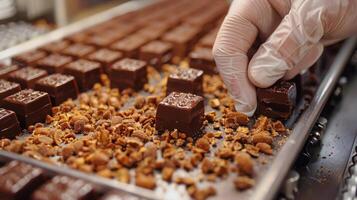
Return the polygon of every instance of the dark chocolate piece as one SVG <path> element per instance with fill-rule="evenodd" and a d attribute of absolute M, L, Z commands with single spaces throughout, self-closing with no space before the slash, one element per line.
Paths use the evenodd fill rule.
<path fill-rule="evenodd" d="M 124 57 L 134 58 L 138 58 L 139 56 L 139 51 L 141 46 L 142 46 L 149 41 L 145 38 L 139 35 L 132 35 L 130 36 L 125 38 L 117 42 L 110 46 L 111 49 L 119 51 L 123 53 Z"/>
<path fill-rule="evenodd" d="M 148 82 L 147 75 L 147 63 L 144 61 L 126 58 L 115 63 L 111 66 L 111 70 L 109 76 L 110 76 L 111 84 L 112 87 L 115 87 L 120 89 L 131 88 L 135 90 L 139 90 L 143 88 L 144 84 Z"/>
<path fill-rule="evenodd" d="M 31 89 L 26 89 L 5 98 L 4 101 L 4 108 L 12 110 L 16 113 L 22 127 L 26 127 L 35 123 L 44 121 L 47 115 L 51 114 L 51 104 L 49 96 L 47 93 L 39 91 L 35 91 Z"/>
<path fill-rule="evenodd" d="M 63 50 L 62 53 L 66 55 L 71 56 L 75 58 L 82 58 L 91 53 L 95 51 L 97 49 L 94 46 L 82 44 L 80 43 L 77 43 L 73 44 Z"/>
<path fill-rule="evenodd" d="M 201 133 L 201 129 L 203 125 L 204 115 L 204 99 L 200 96 L 188 93 L 184 93 L 172 92 L 164 100 L 159 103 L 156 114 L 156 129 L 159 131 L 171 130 L 176 129 L 187 134 L 190 137 L 196 137 Z"/>
<path fill-rule="evenodd" d="M 81 180 L 75 179 L 69 177 L 63 176 L 56 176 L 43 185 L 34 192 L 31 197 L 32 200 L 85 200 L 94 199 L 94 190 L 93 186 Z"/>
<path fill-rule="evenodd" d="M 9 74 L 8 79 L 10 81 L 16 82 L 20 84 L 22 89 L 27 88 L 34 88 L 34 85 L 36 81 L 43 77 L 47 76 L 47 72 L 44 70 L 31 67 L 26 67 Z"/>
<path fill-rule="evenodd" d="M 77 60 L 66 65 L 64 69 L 64 73 L 67 74 L 74 76 L 75 78 L 80 91 L 86 91 L 90 89 L 95 85 L 93 84 L 100 82 L 101 67 L 99 63 L 82 59 Z"/>
<path fill-rule="evenodd" d="M 0 106 L 2 106 L 3 102 L 2 102 L 4 98 L 13 94 L 20 91 L 21 89 L 20 84 L 12 82 L 7 81 L 2 79 L 0 79 Z"/>
<path fill-rule="evenodd" d="M 280 81 L 268 88 L 257 88 L 257 100 L 258 104 L 257 113 L 260 114 L 265 115 L 272 118 L 282 119 L 286 120 L 291 115 L 296 104 L 296 100 L 297 92 L 296 86 L 294 82 L 284 81 Z"/>
<path fill-rule="evenodd" d="M 189 54 L 189 63 L 190 67 L 202 70 L 206 73 L 209 74 L 217 74 L 218 72 L 212 53 L 212 50 L 208 48 L 197 48 Z"/>
<path fill-rule="evenodd" d="M 75 43 L 81 43 L 86 41 L 88 37 L 88 33 L 86 32 L 79 32 L 75 33 L 67 37 L 66 39 Z"/>
<path fill-rule="evenodd" d="M 150 40 L 156 40 L 158 39 L 168 30 L 169 26 L 165 24 L 159 23 L 155 24 L 152 24 L 141 29 L 137 32 L 135 33 L 144 37 L 148 38 Z"/>
<path fill-rule="evenodd" d="M 172 46 L 170 43 L 156 40 L 158 41 L 153 41 L 141 47 L 140 52 L 140 59 L 145 61 L 149 63 L 151 65 L 157 68 L 160 68 L 163 64 L 167 63 L 171 60 L 172 56 Z"/>
<path fill-rule="evenodd" d="M 122 34 L 112 31 L 107 31 L 105 32 L 100 33 L 90 36 L 88 36 L 87 40 L 84 42 L 87 44 L 93 45 L 99 47 L 107 47 L 116 41 L 125 37 L 127 35 Z"/>
<path fill-rule="evenodd" d="M 13 161 L 8 164 L 0 169 L 0 196 L 2 200 L 18 200 L 27 199 L 33 190 L 34 191 L 45 179 L 44 173 L 41 169 L 32 167 L 31 165 L 20 163 L 17 161 Z"/>
<path fill-rule="evenodd" d="M 121 52 L 111 50 L 102 48 L 104 49 L 100 49 L 88 55 L 87 58 L 89 60 L 101 63 L 103 71 L 106 73 L 109 73 L 109 69 L 112 64 L 122 58 L 122 56 L 123 56 Z"/>
<path fill-rule="evenodd" d="M 12 58 L 12 63 L 14 64 L 18 64 L 18 65 L 26 67 L 47 56 L 47 53 L 43 51 L 39 50 L 33 50 L 35 51 L 31 51 L 24 53 L 23 53 Z"/>
<path fill-rule="evenodd" d="M 56 73 L 62 73 L 63 71 L 64 65 L 68 64 L 69 63 L 73 61 L 72 57 L 58 54 L 52 54 L 38 61 L 37 62 L 37 67 L 46 70 L 49 74 Z"/>
<path fill-rule="evenodd" d="M 0 79 L 6 79 L 10 73 L 11 73 L 19 69 L 20 67 L 18 65 L 14 64 L 10 65 L 4 65 L 0 66 Z"/>
<path fill-rule="evenodd" d="M 76 99 L 78 95 L 78 87 L 74 77 L 69 75 L 56 74 L 52 74 L 37 81 L 35 85 L 35 89 L 39 91 L 43 91 L 48 93 L 49 94 L 51 99 L 52 105 L 56 106 L 60 104 L 66 100 L 70 98 L 72 99 Z"/>
<path fill-rule="evenodd" d="M 0 139 L 3 138 L 7 138 L 12 139 L 16 137 L 16 136 L 20 134 L 20 126 L 17 118 L 15 112 L 1 108 L 0 109 Z"/>
<path fill-rule="evenodd" d="M 43 50 L 49 53 L 59 53 L 63 50 L 69 46 L 70 46 L 70 42 L 66 40 L 59 40 L 61 41 L 56 41 L 49 44 L 45 45 L 41 47 L 41 50 Z"/>
<path fill-rule="evenodd" d="M 202 88 L 203 80 L 203 72 L 204 71 L 191 68 L 187 69 L 179 69 L 177 72 L 170 75 L 167 82 L 167 91 L 166 93 L 167 95 L 174 91 L 179 92 L 196 94 L 197 95 L 203 95 L 203 86 Z"/>

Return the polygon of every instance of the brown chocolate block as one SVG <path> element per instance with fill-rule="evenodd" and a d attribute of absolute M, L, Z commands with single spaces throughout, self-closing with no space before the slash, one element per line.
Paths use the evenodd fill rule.
<path fill-rule="evenodd" d="M 17 118 L 15 112 L 1 108 L 0 109 L 0 139 L 3 138 L 7 138 L 12 139 L 16 137 L 16 136 L 20 134 L 20 126 Z"/>
<path fill-rule="evenodd" d="M 10 73 L 11 73 L 19 69 L 20 67 L 18 65 L 14 64 L 10 65 L 4 65 L 0 66 L 0 79 L 6 79 Z"/>
<path fill-rule="evenodd" d="M 137 32 L 135 33 L 149 39 L 150 40 L 156 40 L 160 38 L 169 28 L 169 26 L 165 24 L 159 23 L 155 23 L 157 24 L 152 24 L 141 29 Z"/>
<path fill-rule="evenodd" d="M 72 57 L 58 54 L 50 54 L 50 55 L 46 57 L 39 60 L 36 65 L 37 67 L 47 71 L 49 74 L 56 73 L 62 73 L 63 71 L 64 65 L 65 65 L 73 61 Z"/>
<path fill-rule="evenodd" d="M 0 193 L 1 199 L 6 200 L 17 200 L 28 199 L 28 198 L 32 191 L 34 191 L 45 179 L 44 173 L 41 169 L 32 167 L 32 166 L 27 164 L 21 163 L 17 161 L 13 161 L 1 168 L 0 169 Z"/>
<path fill-rule="evenodd" d="M 44 121 L 47 115 L 51 114 L 51 104 L 49 96 L 46 92 L 35 91 L 31 89 L 26 89 L 5 98 L 4 101 L 4 108 L 12 110 L 16 113 L 22 127 L 26 127 L 35 123 Z"/>
<path fill-rule="evenodd" d="M 100 82 L 101 67 L 99 63 L 82 59 L 77 60 L 66 65 L 64 69 L 64 73 L 67 74 L 74 76 L 76 80 L 78 86 L 81 92 L 86 91 L 90 89 L 95 85 L 93 84 Z"/>
<path fill-rule="evenodd" d="M 95 199 L 94 190 L 93 186 L 81 180 L 75 179 L 69 177 L 63 176 L 56 176 L 43 185 L 34 192 L 31 197 L 32 200 L 84 200 Z"/>
<path fill-rule="evenodd" d="M 189 54 L 189 63 L 190 67 L 202 70 L 207 74 L 217 74 L 218 72 L 212 53 L 212 50 L 208 48 L 197 48 Z"/>
<path fill-rule="evenodd" d="M 12 82 L 7 81 L 2 79 L 0 79 L 0 106 L 2 106 L 3 102 L 2 102 L 4 98 L 13 94 L 20 91 L 21 89 L 20 84 Z"/>
<path fill-rule="evenodd" d="M 67 37 L 66 39 L 72 42 L 77 43 L 81 43 L 86 41 L 88 37 L 88 33 L 86 32 L 78 32 L 76 33 L 75 33 Z"/>
<path fill-rule="evenodd" d="M 109 73 L 109 69 L 112 64 L 122 58 L 123 56 L 121 52 L 111 50 L 103 48 L 104 49 L 100 49 L 88 55 L 86 58 L 89 60 L 101 63 L 103 71 L 106 73 Z"/>
<path fill-rule="evenodd" d="M 145 61 L 149 63 L 149 65 L 151 65 L 157 68 L 160 68 L 163 64 L 167 63 L 171 60 L 172 56 L 172 51 L 173 47 L 170 43 L 156 40 L 149 43 L 140 48 L 140 59 Z"/>
<path fill-rule="evenodd" d="M 144 84 L 148 82 L 147 75 L 147 63 L 144 61 L 126 58 L 123 59 L 115 63 L 111 66 L 111 70 L 109 76 L 110 76 L 111 84 L 112 87 L 121 89 L 131 88 L 135 90 L 139 90 L 143 88 Z"/>
<path fill-rule="evenodd" d="M 159 131 L 171 130 L 176 129 L 187 134 L 191 137 L 196 137 L 201 133 L 201 129 L 203 125 L 204 115 L 204 99 L 200 96 L 188 93 L 183 93 L 173 92 L 164 99 L 164 100 L 159 103 L 156 114 L 156 129 Z"/>
<path fill-rule="evenodd" d="M 31 67 L 26 67 L 9 74 L 8 79 L 9 81 L 16 82 L 20 84 L 22 89 L 29 88 L 34 88 L 34 85 L 36 81 L 43 77 L 47 76 L 47 72 L 44 70 Z"/>
<path fill-rule="evenodd" d="M 139 54 L 140 47 L 149 41 L 146 38 L 142 37 L 139 35 L 132 35 L 130 36 L 125 38 L 117 42 L 110 46 L 111 49 L 119 51 L 123 53 L 124 57 L 134 58 L 138 58 Z"/>
<path fill-rule="evenodd" d="M 12 63 L 15 64 L 25 67 L 30 65 L 43 58 L 47 56 L 47 53 L 43 51 L 39 50 L 34 50 L 32 51 L 26 52 L 16 56 L 12 58 Z"/>
<path fill-rule="evenodd" d="M 203 81 L 203 72 L 204 71 L 191 68 L 187 69 L 180 69 L 176 72 L 170 75 L 167 82 L 167 89 L 166 93 L 167 95 L 174 91 L 177 92 L 190 93 L 202 96 L 203 94 L 203 85 L 202 87 Z"/>
<path fill-rule="evenodd" d="M 87 44 L 93 45 L 99 47 L 107 47 L 116 41 L 125 37 L 127 35 L 122 34 L 112 31 L 105 31 L 107 32 L 98 33 L 94 35 L 88 36 L 87 40 L 84 42 Z"/>
<path fill-rule="evenodd" d="M 59 40 L 61 41 L 56 41 L 49 44 L 45 45 L 41 47 L 40 48 L 40 49 L 45 51 L 49 53 L 59 53 L 63 50 L 69 46 L 70 46 L 70 42 L 66 40 Z"/>
<path fill-rule="evenodd" d="M 97 49 L 93 46 L 79 43 L 74 43 L 76 44 L 73 44 L 63 50 L 62 53 L 66 55 L 71 56 L 75 58 L 82 58 L 91 53 L 95 51 Z"/>
<path fill-rule="evenodd" d="M 70 98 L 72 99 L 76 99 L 79 93 L 77 84 L 74 77 L 69 75 L 56 74 L 52 74 L 37 81 L 35 85 L 35 89 L 39 91 L 43 91 L 48 93 L 49 94 L 51 99 L 52 105 L 56 106 L 59 105 L 66 100 Z"/>

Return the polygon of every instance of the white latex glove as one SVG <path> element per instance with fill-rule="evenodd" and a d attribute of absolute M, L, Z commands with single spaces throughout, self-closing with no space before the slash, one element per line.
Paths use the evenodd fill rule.
<path fill-rule="evenodd" d="M 213 50 L 213 54 L 219 71 L 230 94 L 236 100 L 236 109 L 250 116 L 254 113 L 257 104 L 255 86 L 264 88 L 270 86 L 280 79 L 291 79 L 301 71 L 309 67 L 319 58 L 323 51 L 324 45 L 331 44 L 354 34 L 357 32 L 357 0 L 234 0 L 230 9 L 220 29 Z M 266 41 L 258 49 L 251 60 L 248 60 L 247 53 L 258 36 L 261 41 Z"/>

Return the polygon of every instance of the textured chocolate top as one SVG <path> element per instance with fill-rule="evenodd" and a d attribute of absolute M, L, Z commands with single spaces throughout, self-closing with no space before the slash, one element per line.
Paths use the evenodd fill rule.
<path fill-rule="evenodd" d="M 127 37 L 115 43 L 111 46 L 111 48 L 121 50 L 127 51 L 131 51 L 136 49 L 143 45 L 147 42 L 147 39 L 141 36 L 137 35 L 134 35 Z"/>
<path fill-rule="evenodd" d="M 66 48 L 70 45 L 70 42 L 65 40 L 61 40 L 59 41 L 53 42 L 42 47 L 41 48 L 41 49 L 51 52 L 57 52 L 61 51 Z"/>
<path fill-rule="evenodd" d="M 294 83 L 293 82 L 285 81 L 280 81 L 276 84 L 275 84 L 272 86 L 266 89 L 268 90 L 275 93 L 288 93 L 291 88 L 295 87 Z"/>
<path fill-rule="evenodd" d="M 75 56 L 83 56 L 88 54 L 94 51 L 95 51 L 95 47 L 91 46 L 92 45 L 88 45 L 77 43 L 75 44 L 73 44 L 63 50 L 63 53 L 68 55 Z"/>
<path fill-rule="evenodd" d="M 19 104 L 23 104 L 25 105 L 30 103 L 31 102 L 35 101 L 40 98 L 44 96 L 49 95 L 47 93 L 39 91 L 35 91 L 31 89 L 24 89 L 26 90 L 21 90 L 21 91 L 10 96 L 6 98 L 8 100 L 12 102 L 18 103 Z"/>
<path fill-rule="evenodd" d="M 200 101 L 203 101 L 203 98 L 199 96 L 190 93 L 186 93 L 172 92 L 161 102 L 159 103 L 168 106 L 173 106 L 178 108 L 187 109 L 191 109 L 195 107 Z"/>
<path fill-rule="evenodd" d="M 145 45 L 141 48 L 141 51 L 145 52 L 160 53 L 164 53 L 172 48 L 172 45 L 170 43 L 156 40 L 157 41 L 153 41 Z"/>
<path fill-rule="evenodd" d="M 79 59 L 79 60 L 72 62 L 66 65 L 66 69 L 67 68 L 82 72 L 87 72 L 96 69 L 96 68 L 100 68 L 100 64 L 96 62 L 89 61 L 84 59 Z"/>
<path fill-rule="evenodd" d="M 2 65 L 4 66 L 0 66 L 0 76 L 3 75 L 7 74 L 8 73 L 12 72 L 20 68 L 16 65 L 8 65 L 10 66 Z"/>
<path fill-rule="evenodd" d="M 58 87 L 64 84 L 69 82 L 70 81 L 74 80 L 74 77 L 69 75 L 57 74 L 53 74 L 41 79 L 37 82 L 37 83 L 48 86 L 53 87 Z"/>
<path fill-rule="evenodd" d="M 189 69 L 180 69 L 175 73 L 172 74 L 168 77 L 175 79 L 182 79 L 192 81 L 196 79 L 198 77 L 203 75 L 203 72 L 204 71 L 191 68 L 187 68 Z"/>
<path fill-rule="evenodd" d="M 20 86 L 18 83 L 11 82 L 1 79 L 0 80 L 0 93 L 3 93 L 4 92 Z"/>
<path fill-rule="evenodd" d="M 108 49 L 101 49 L 93 53 L 91 53 L 88 57 L 89 59 L 101 62 L 112 62 L 122 57 L 122 53 L 117 51 L 113 51 Z"/>
<path fill-rule="evenodd" d="M 14 114 L 14 112 L 13 111 L 1 108 L 0 109 L 0 121 L 8 117 L 9 116 Z"/>
<path fill-rule="evenodd" d="M 40 59 L 46 56 L 47 54 L 43 51 L 38 50 L 34 50 L 34 51 L 25 52 L 25 53 L 18 55 L 13 58 L 16 60 L 20 60 L 27 63 L 31 63 Z"/>
<path fill-rule="evenodd" d="M 23 68 L 14 72 L 13 72 L 9 75 L 10 77 L 19 79 L 26 80 L 26 81 L 35 79 L 42 76 L 47 75 L 47 72 L 44 70 L 31 67 L 26 67 L 24 68 Z"/>
<path fill-rule="evenodd" d="M 71 57 L 58 54 L 52 54 L 48 56 L 36 62 L 38 63 L 36 64 L 43 65 L 57 67 L 63 66 L 64 65 L 72 61 L 72 59 Z"/>
<path fill-rule="evenodd" d="M 190 59 L 191 58 L 198 59 L 202 59 L 211 61 L 215 60 L 213 59 L 212 50 L 209 48 L 198 48 L 196 49 L 189 54 Z"/>
<path fill-rule="evenodd" d="M 144 61 L 133 59 L 127 58 L 125 58 L 113 64 L 112 69 L 116 70 L 120 70 L 135 71 L 141 68 L 146 66 L 146 62 Z"/>

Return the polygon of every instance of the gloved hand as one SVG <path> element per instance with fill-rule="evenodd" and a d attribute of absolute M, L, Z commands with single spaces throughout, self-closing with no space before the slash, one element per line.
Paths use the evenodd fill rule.
<path fill-rule="evenodd" d="M 319 58 L 323 51 L 324 46 L 335 42 L 357 33 L 357 0 L 234 0 L 230 9 L 220 29 L 213 49 L 213 53 L 218 69 L 229 92 L 236 102 L 236 109 L 250 116 L 254 113 L 257 104 L 255 86 L 264 88 L 270 86 L 280 79 L 291 79 L 301 71 L 309 67 Z M 266 41 L 258 49 L 250 61 L 248 60 L 247 53 L 255 41 L 258 36 L 261 41 Z"/>

